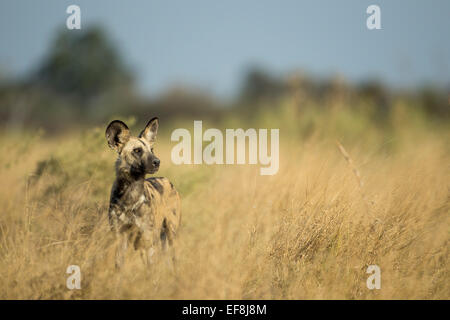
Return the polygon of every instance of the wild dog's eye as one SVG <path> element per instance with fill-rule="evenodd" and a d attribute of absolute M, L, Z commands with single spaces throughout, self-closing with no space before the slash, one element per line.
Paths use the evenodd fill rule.
<path fill-rule="evenodd" d="M 140 155 L 142 154 L 142 148 L 135 148 L 133 151 L 135 154 Z"/>

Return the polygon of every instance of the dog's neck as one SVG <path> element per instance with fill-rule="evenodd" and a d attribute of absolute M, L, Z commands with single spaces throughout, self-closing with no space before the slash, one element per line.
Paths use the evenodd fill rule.
<path fill-rule="evenodd" d="M 144 193 L 144 188 L 145 174 L 139 174 L 131 173 L 126 170 L 122 170 L 118 169 L 116 173 L 116 180 L 115 180 L 111 196 L 111 201 L 115 203 L 121 202 L 126 204 L 135 202 L 137 198 Z"/>
<path fill-rule="evenodd" d="M 116 174 L 116 181 L 120 182 L 122 185 L 126 186 L 130 186 L 137 183 L 143 183 L 145 179 L 145 173 L 139 173 L 126 171 L 122 170 L 118 170 Z"/>

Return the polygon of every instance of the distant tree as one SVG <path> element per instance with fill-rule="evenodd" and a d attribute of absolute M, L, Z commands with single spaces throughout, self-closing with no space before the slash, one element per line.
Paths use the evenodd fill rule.
<path fill-rule="evenodd" d="M 257 101 L 263 99 L 272 99 L 277 98 L 284 93 L 286 89 L 286 85 L 284 82 L 262 69 L 257 67 L 250 68 L 245 77 L 243 85 L 241 89 L 241 98 L 247 101 Z"/>
<path fill-rule="evenodd" d="M 377 114 L 382 120 L 387 116 L 391 109 L 391 93 L 380 81 L 373 79 L 365 81 L 359 86 L 358 91 L 359 96 L 369 101 L 375 105 Z"/>
<path fill-rule="evenodd" d="M 65 30 L 59 33 L 56 38 L 42 64 L 33 78 L 32 82 L 36 84 L 45 86 L 59 93 L 72 95 L 83 100 L 87 100 L 113 88 L 119 85 L 129 85 L 132 81 L 132 76 L 125 66 L 115 48 L 110 42 L 103 30 L 98 27 L 93 27 L 85 30 L 73 31 Z"/>
<path fill-rule="evenodd" d="M 450 116 L 450 94 L 444 90 L 440 90 L 436 88 L 430 87 L 423 87 L 419 92 L 419 100 L 423 106 L 426 112 L 431 115 L 443 119 L 448 119 Z"/>

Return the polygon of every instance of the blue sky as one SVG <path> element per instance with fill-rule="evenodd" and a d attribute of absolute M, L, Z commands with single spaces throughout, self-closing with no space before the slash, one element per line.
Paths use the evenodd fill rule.
<path fill-rule="evenodd" d="M 82 29 L 94 23 L 105 27 L 126 61 L 137 73 L 138 84 L 143 94 L 158 94 L 174 84 L 188 84 L 225 96 L 235 93 L 245 72 L 250 65 L 260 65 L 277 74 L 297 69 L 319 76 L 341 74 L 353 83 L 369 78 L 378 78 L 392 86 L 409 87 L 427 83 L 450 85 L 450 0 L 421 1 L 311 0 L 306 1 L 276 0 L 201 0 L 131 1 L 109 0 L 82 1 L 48 0 L 35 1 L 17 0 L 2 0 L 0 4 L 0 69 L 13 77 L 20 77 L 33 70 L 45 54 L 49 44 L 59 28 L 66 28 L 66 7 L 73 3 L 81 7 Z M 380 5 L 382 30 L 369 31 L 366 27 L 366 8 L 372 4 Z"/>

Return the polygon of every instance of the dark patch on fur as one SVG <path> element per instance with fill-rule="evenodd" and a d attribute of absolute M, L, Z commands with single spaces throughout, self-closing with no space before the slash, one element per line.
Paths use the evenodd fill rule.
<path fill-rule="evenodd" d="M 114 136 L 114 142 L 115 144 L 119 144 L 120 142 L 119 135 L 120 135 L 122 131 L 120 128 L 117 133 L 118 134 Z"/>
<path fill-rule="evenodd" d="M 124 210 L 123 204 L 120 203 L 122 199 L 127 197 L 127 191 L 136 190 L 142 193 L 144 189 L 143 186 L 143 180 L 134 180 L 128 179 L 127 175 L 117 178 L 113 186 L 111 193 L 110 201 L 110 205 L 118 206 L 119 212 Z"/>
<path fill-rule="evenodd" d="M 137 140 L 145 147 L 147 145 L 140 139 Z"/>
<path fill-rule="evenodd" d="M 139 247 L 140 241 L 142 237 L 142 233 L 140 232 L 138 232 L 136 236 L 133 244 L 135 249 L 135 250 L 139 249 Z"/>
<path fill-rule="evenodd" d="M 139 163 L 134 163 L 134 164 L 130 166 L 130 175 L 133 179 L 137 180 L 137 179 L 145 177 L 145 167 L 141 161 L 137 162 Z"/>
<path fill-rule="evenodd" d="M 164 242 L 166 240 L 168 231 L 168 228 L 166 219 L 164 219 L 163 222 L 161 229 L 160 235 L 160 239 Z"/>
<path fill-rule="evenodd" d="M 151 179 L 146 180 L 149 181 L 154 188 L 161 194 L 159 195 L 163 195 L 164 191 L 163 185 L 155 178 Z"/>

